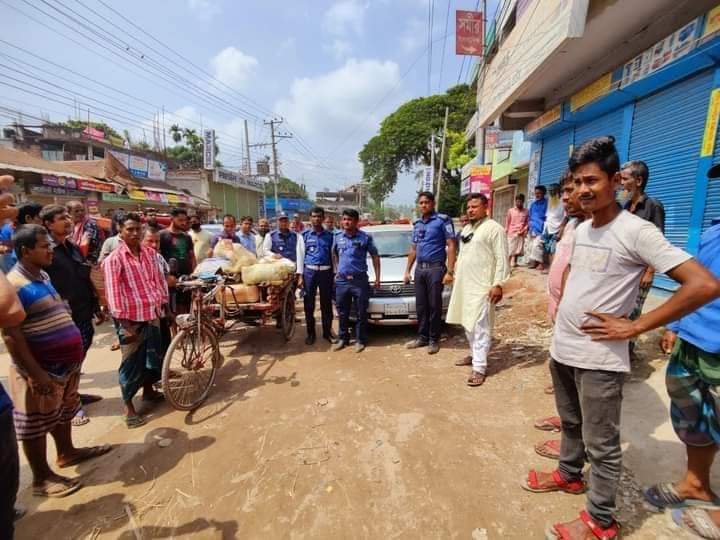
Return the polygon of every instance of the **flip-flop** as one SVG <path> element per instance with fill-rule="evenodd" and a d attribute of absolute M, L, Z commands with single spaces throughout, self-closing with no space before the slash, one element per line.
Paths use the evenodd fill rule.
<path fill-rule="evenodd" d="M 470 366 L 472 365 L 472 358 L 471 356 L 467 356 L 455 361 L 454 365 L 459 367 Z"/>
<path fill-rule="evenodd" d="M 125 422 L 128 429 L 133 429 L 138 428 L 146 424 L 146 420 L 142 416 L 138 415 L 128 416 L 124 417 Z"/>
<path fill-rule="evenodd" d="M 90 422 L 90 419 L 81 408 L 76 415 L 75 415 L 71 421 L 71 426 L 78 427 L 84 425 Z"/>
<path fill-rule="evenodd" d="M 558 439 L 554 439 L 550 440 L 547 440 L 541 443 L 536 444 L 534 447 L 535 452 L 539 455 L 546 458 L 550 459 L 559 460 L 560 453 L 560 449 L 561 441 Z"/>
<path fill-rule="evenodd" d="M 484 383 L 486 379 L 486 375 L 481 373 L 473 372 L 470 376 L 467 381 L 467 385 L 471 387 L 476 387 L 480 386 Z"/>
<path fill-rule="evenodd" d="M 678 508 L 671 511 L 671 520 L 678 526 L 684 530 L 696 536 L 710 540 L 720 540 L 720 529 L 712 520 L 705 509 L 697 508 Z M 686 523 L 684 517 L 688 518 L 692 524 L 692 527 Z"/>
<path fill-rule="evenodd" d="M 106 454 L 112 450 L 112 445 L 108 444 L 103 445 L 83 448 L 77 450 L 85 451 L 83 453 L 62 464 L 56 464 L 60 468 L 67 468 L 79 464 L 83 462 Z"/>
<path fill-rule="evenodd" d="M 536 420 L 534 423 L 534 427 L 542 431 L 561 432 L 561 422 L 560 417 L 556 416 L 551 416 Z"/>
<path fill-rule="evenodd" d="M 696 507 L 714 510 L 720 509 L 720 500 L 708 501 L 690 498 L 683 498 L 677 491 L 672 483 L 659 483 L 643 490 L 643 495 L 646 501 L 651 505 L 660 510 L 664 510 L 668 508 L 689 508 Z"/>
<path fill-rule="evenodd" d="M 53 498 L 61 498 L 69 495 L 79 490 L 83 486 L 79 479 L 67 479 L 67 482 L 47 481 L 44 487 L 33 487 L 33 496 Z M 52 490 L 53 485 L 61 488 L 63 489 Z"/>

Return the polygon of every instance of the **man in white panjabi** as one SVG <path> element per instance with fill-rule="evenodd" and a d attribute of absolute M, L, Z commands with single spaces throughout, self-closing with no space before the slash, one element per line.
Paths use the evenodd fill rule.
<path fill-rule="evenodd" d="M 454 284 L 446 321 L 451 324 L 459 324 L 463 326 L 470 346 L 471 354 L 455 363 L 459 366 L 472 366 L 472 371 L 466 383 L 470 386 L 480 386 L 485 382 L 488 354 L 490 349 L 495 306 L 502 298 L 503 293 L 502 288 L 510 275 L 508 261 L 508 248 L 506 235 L 503 226 L 488 217 L 488 200 L 483 194 L 471 194 L 467 202 L 467 214 L 470 221 L 463 229 L 460 236 L 461 250 L 456 266 Z"/>

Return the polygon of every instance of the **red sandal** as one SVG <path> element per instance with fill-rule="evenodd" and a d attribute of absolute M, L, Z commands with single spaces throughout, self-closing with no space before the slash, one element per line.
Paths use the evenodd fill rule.
<path fill-rule="evenodd" d="M 607 528 L 603 528 L 598 525 L 588 513 L 584 509 L 579 515 L 581 520 L 598 540 L 613 540 L 619 538 L 619 526 L 617 522 L 613 522 L 611 526 Z M 573 540 L 566 526 L 560 523 L 556 523 L 546 531 L 546 540 Z"/>
<path fill-rule="evenodd" d="M 581 494 L 585 492 L 587 487 L 583 480 L 566 481 L 557 469 L 552 472 L 552 477 L 555 483 L 554 486 L 541 488 L 538 480 L 537 471 L 533 469 L 529 471 L 527 478 L 521 482 L 521 487 L 526 490 L 535 493 L 546 493 L 560 491 L 571 494 Z"/>
<path fill-rule="evenodd" d="M 535 452 L 539 455 L 546 458 L 550 459 L 559 460 L 560 456 L 561 440 L 557 439 L 552 439 L 536 444 L 534 447 Z"/>

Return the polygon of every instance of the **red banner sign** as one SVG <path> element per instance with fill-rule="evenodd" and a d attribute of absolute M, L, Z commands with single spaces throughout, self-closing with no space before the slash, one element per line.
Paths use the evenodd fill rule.
<path fill-rule="evenodd" d="M 481 12 L 456 10 L 456 54 L 461 55 L 465 55 L 482 56 L 484 43 L 483 18 L 483 13 Z"/>

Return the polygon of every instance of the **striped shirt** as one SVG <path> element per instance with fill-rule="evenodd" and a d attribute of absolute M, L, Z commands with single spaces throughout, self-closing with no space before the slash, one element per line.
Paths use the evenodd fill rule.
<path fill-rule="evenodd" d="M 146 246 L 141 246 L 139 257 L 135 256 L 125 243 L 120 241 L 118 247 L 102 262 L 108 307 L 112 316 L 117 319 L 124 319 L 137 322 L 151 321 L 158 317 L 162 307 L 168 300 L 168 292 L 167 283 L 158 264 L 156 251 Z"/>
<path fill-rule="evenodd" d="M 73 321 L 69 307 L 54 288 L 47 273 L 41 271 L 39 278 L 34 276 L 18 262 L 7 276 L 8 281 L 13 285 L 26 313 L 26 317 L 20 327 L 35 360 L 48 371 L 57 375 L 63 375 L 82 362 L 84 357 L 82 338 L 79 330 Z"/>

